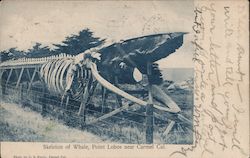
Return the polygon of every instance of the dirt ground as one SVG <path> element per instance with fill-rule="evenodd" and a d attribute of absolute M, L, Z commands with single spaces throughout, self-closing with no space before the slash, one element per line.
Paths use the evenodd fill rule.
<path fill-rule="evenodd" d="M 15 104 L 11 103 L 0 102 L 0 141 L 23 141 L 34 142 L 32 141 L 41 142 L 70 142 L 89 143 L 94 142 L 99 143 L 108 142 L 101 138 L 88 132 L 75 129 L 69 127 L 61 123 L 56 120 L 49 118 L 44 118 L 38 113 L 34 112 L 27 108 L 21 108 L 20 105 Z"/>

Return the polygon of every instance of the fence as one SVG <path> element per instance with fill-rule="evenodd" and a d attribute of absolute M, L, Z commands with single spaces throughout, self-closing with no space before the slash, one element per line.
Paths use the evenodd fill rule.
<path fill-rule="evenodd" d="M 127 143 L 131 144 L 138 143 L 147 143 L 149 138 L 150 139 L 154 138 L 153 143 L 159 143 L 184 144 L 192 142 L 192 131 L 180 124 L 173 125 L 172 121 L 166 118 L 157 117 L 157 113 L 150 111 L 148 112 L 146 108 L 135 105 L 121 112 L 106 119 L 102 119 L 97 122 L 90 124 L 84 124 L 85 117 L 77 115 L 80 103 L 80 102 L 74 100 L 70 100 L 65 108 L 66 104 L 61 102 L 60 96 L 54 96 L 48 92 L 40 82 L 35 83 L 29 91 L 28 88 L 28 83 L 23 83 L 18 87 L 15 86 L 16 83 L 11 82 L 6 85 L 3 81 L 1 85 L 2 94 L 1 98 L 3 98 L 7 101 L 15 102 L 23 106 L 28 107 L 39 113 L 45 117 L 52 117 L 69 126 L 93 133 L 104 139 L 107 139 L 119 143 Z M 100 94 L 98 88 L 96 93 L 86 110 L 86 120 L 89 121 L 93 120 L 117 108 L 117 103 L 114 95 L 109 95 L 106 105 L 105 110 L 100 106 Z M 153 138 L 146 136 L 146 131 L 149 129 L 147 119 L 151 117 L 152 119 Z M 130 102 L 122 100 L 123 104 L 127 104 L 129 107 Z"/>

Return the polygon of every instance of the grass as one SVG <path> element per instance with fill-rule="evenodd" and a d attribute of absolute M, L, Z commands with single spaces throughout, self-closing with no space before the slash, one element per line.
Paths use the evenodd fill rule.
<path fill-rule="evenodd" d="M 47 102 L 47 111 L 46 116 L 49 118 L 55 119 L 69 126 L 93 133 L 99 137 L 103 140 L 108 140 L 113 142 L 122 143 L 136 144 L 141 143 L 145 143 L 146 132 L 145 119 L 145 108 L 138 106 L 131 108 L 102 121 L 95 124 L 86 126 L 82 126 L 81 118 L 76 116 L 77 108 L 69 109 L 73 112 L 67 112 L 59 108 L 57 102 L 60 102 L 60 99 L 53 102 Z M 184 127 L 180 124 L 176 123 L 173 128 L 168 135 L 164 135 L 164 132 L 169 123 L 169 119 L 163 121 L 155 117 L 154 128 L 154 143 L 167 144 L 192 144 L 193 139 L 191 130 Z M 192 121 L 193 105 L 193 95 L 192 91 L 181 90 L 168 92 L 166 87 L 162 86 L 163 90 L 179 105 L 182 110 L 182 114 L 187 118 Z M 23 94 L 26 99 L 20 100 L 20 92 L 13 89 L 8 89 L 7 93 L 12 95 L 7 95 L 3 98 L 8 102 L 20 103 L 25 106 L 30 108 L 35 111 L 41 113 L 41 106 L 39 97 L 40 93 L 34 93 L 28 96 L 28 95 Z M 94 107 L 93 105 L 92 110 L 96 110 L 98 112 L 91 113 L 87 113 L 87 119 L 95 118 L 101 115 L 100 106 Z M 111 110 L 117 107 L 115 100 L 114 95 L 110 95 L 107 102 L 107 107 Z M 49 133 L 54 130 L 57 124 L 51 123 L 43 127 L 43 133 Z M 95 103 L 96 106 L 101 104 L 100 98 L 101 99 L 100 95 L 93 97 L 92 103 Z M 129 86 L 132 90 L 137 88 Z M 4 127 L 8 128 L 7 123 Z M 31 98 L 28 101 L 28 97 Z M 133 114 L 138 113 L 140 114 Z"/>

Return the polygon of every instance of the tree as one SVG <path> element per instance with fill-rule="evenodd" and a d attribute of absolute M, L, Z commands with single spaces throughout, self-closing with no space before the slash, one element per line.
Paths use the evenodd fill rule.
<path fill-rule="evenodd" d="M 17 50 L 17 48 L 15 47 L 13 47 L 11 48 L 7 50 L 5 50 L 0 52 L 2 54 L 0 54 L 1 56 L 0 60 L 1 62 L 12 59 L 16 59 L 20 58 L 25 57 L 25 52 L 23 51 Z"/>
<path fill-rule="evenodd" d="M 8 53 L 8 51 L 4 50 L 0 52 L 0 62 L 2 62 L 10 59 L 10 57 Z"/>
<path fill-rule="evenodd" d="M 1 51 L 0 54 L 0 62 L 2 62 L 8 60 L 9 57 L 7 51 L 3 50 L 5 51 Z"/>
<path fill-rule="evenodd" d="M 41 43 L 36 43 L 30 50 L 29 48 L 26 56 L 29 57 L 34 58 L 38 58 L 42 57 L 51 56 L 52 54 L 52 53 L 49 48 L 50 47 L 46 46 L 42 47 Z"/>
<path fill-rule="evenodd" d="M 53 44 L 58 48 L 54 51 L 58 53 L 64 53 L 74 55 L 81 53 L 88 49 L 99 46 L 100 45 L 104 43 L 104 40 L 99 40 L 101 39 L 97 37 L 93 37 L 93 31 L 92 33 L 89 29 L 85 29 L 81 31 L 76 35 L 72 35 L 67 37 L 66 38 L 62 43 L 63 44 Z"/>

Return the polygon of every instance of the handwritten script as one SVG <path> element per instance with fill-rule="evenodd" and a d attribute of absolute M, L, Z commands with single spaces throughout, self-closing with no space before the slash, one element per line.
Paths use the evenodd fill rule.
<path fill-rule="evenodd" d="M 246 18 L 247 10 L 244 4 L 235 2 L 230 4 L 211 1 L 205 1 L 196 3 L 194 11 L 194 26 L 193 24 L 194 39 L 192 43 L 194 47 L 194 55 L 193 60 L 195 64 L 195 83 L 194 87 L 195 101 L 193 119 L 193 123 L 194 141 L 192 145 L 183 147 L 171 153 L 170 157 L 217 157 L 223 155 L 230 157 L 249 157 L 248 145 L 249 137 L 249 106 L 248 86 L 249 82 L 248 73 L 248 60 L 249 56 L 247 39 L 248 35 L 244 35 L 244 31 L 247 32 L 247 26 L 243 19 Z"/>

